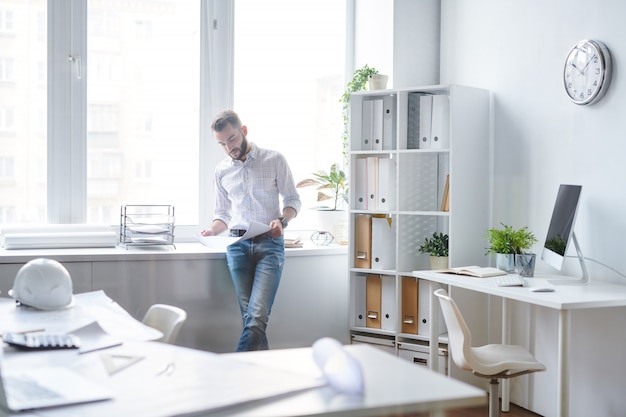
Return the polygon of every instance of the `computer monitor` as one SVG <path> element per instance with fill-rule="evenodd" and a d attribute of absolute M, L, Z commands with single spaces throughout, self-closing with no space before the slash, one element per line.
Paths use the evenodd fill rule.
<path fill-rule="evenodd" d="M 575 279 L 551 280 L 550 282 L 554 284 L 585 284 L 589 282 L 589 277 L 583 257 L 574 232 L 574 228 L 582 186 L 578 185 L 573 185 L 561 184 L 559 188 L 557 196 L 542 253 L 541 259 L 558 270 L 562 269 L 570 242 L 574 244 L 583 274 L 582 278 L 577 280 Z"/>

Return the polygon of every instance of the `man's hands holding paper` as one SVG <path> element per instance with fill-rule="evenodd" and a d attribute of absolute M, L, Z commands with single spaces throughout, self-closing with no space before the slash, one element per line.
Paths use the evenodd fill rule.
<path fill-rule="evenodd" d="M 282 233 L 282 227 L 279 222 L 277 227 L 272 228 L 272 227 L 252 220 L 249 225 L 248 229 L 244 235 L 240 237 L 220 236 L 213 234 L 215 232 L 215 228 L 208 230 L 204 230 L 196 234 L 196 238 L 203 244 L 211 249 L 224 250 L 228 246 L 239 241 L 249 239 L 264 233 L 269 232 L 272 237 L 276 237 L 271 233 L 276 233 L 277 228 L 279 237 Z"/>

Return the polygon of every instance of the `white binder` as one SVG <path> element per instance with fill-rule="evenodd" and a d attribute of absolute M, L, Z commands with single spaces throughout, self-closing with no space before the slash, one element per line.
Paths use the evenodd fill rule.
<path fill-rule="evenodd" d="M 450 144 L 449 136 L 450 124 L 450 103 L 448 95 L 434 95 L 432 98 L 432 111 L 431 134 L 431 148 L 438 149 L 442 149 L 449 148 Z"/>
<path fill-rule="evenodd" d="M 355 209 L 359 210 L 363 210 L 367 209 L 368 196 L 367 195 L 367 160 L 364 158 L 359 158 L 355 160 L 354 196 L 355 200 Z"/>
<path fill-rule="evenodd" d="M 367 203 L 366 209 L 371 210 L 377 210 L 378 178 L 378 157 L 373 156 L 371 157 L 367 157 L 366 161 L 367 161 Z"/>
<path fill-rule="evenodd" d="M 385 96 L 383 99 L 383 141 L 382 146 L 383 150 L 390 150 L 395 149 L 395 133 L 396 103 L 395 96 Z"/>
<path fill-rule="evenodd" d="M 383 270 L 395 269 L 395 224 L 392 220 L 392 218 L 384 217 L 372 217 L 372 248 L 371 252 L 372 256 L 372 269 Z"/>
<path fill-rule="evenodd" d="M 373 100 L 364 100 L 362 104 L 362 125 L 361 146 L 361 150 L 372 150 L 372 143 L 373 127 L 372 123 L 373 111 Z"/>
<path fill-rule="evenodd" d="M 386 158 L 379 158 L 378 163 L 378 177 L 377 210 L 387 211 L 395 209 L 396 191 L 396 163 L 394 159 Z"/>
<path fill-rule="evenodd" d="M 373 99 L 372 114 L 372 150 L 383 150 L 383 115 L 384 109 L 383 102 L 383 98 Z"/>
<path fill-rule="evenodd" d="M 431 134 L 432 112 L 432 95 L 421 95 L 420 98 L 420 116 L 419 128 L 420 136 L 419 149 L 429 149 L 431 146 Z"/>
<path fill-rule="evenodd" d="M 353 296 L 355 311 L 355 326 L 359 326 L 366 327 L 366 275 L 356 275 L 354 282 L 354 298 Z"/>
<path fill-rule="evenodd" d="M 430 335 L 430 282 L 419 278 L 418 300 L 418 335 Z M 438 325 L 438 330 L 437 334 L 441 334 L 446 332 L 446 329 L 444 319 L 440 309 L 439 308 Z"/>
<path fill-rule="evenodd" d="M 388 275 L 381 275 L 382 286 L 381 297 L 381 329 L 388 330 L 395 330 L 396 316 L 396 311 L 395 277 Z"/>
<path fill-rule="evenodd" d="M 431 127 L 433 111 L 433 96 L 427 94 L 420 97 L 420 149 L 430 149 Z"/>

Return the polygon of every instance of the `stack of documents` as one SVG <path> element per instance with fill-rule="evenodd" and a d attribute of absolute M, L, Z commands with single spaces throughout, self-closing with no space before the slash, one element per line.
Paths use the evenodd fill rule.
<path fill-rule="evenodd" d="M 115 247 L 117 243 L 117 233 L 108 225 L 70 224 L 57 224 L 53 225 L 45 224 L 36 224 L 34 225 L 3 225 L 0 229 L 0 244 L 6 249 L 62 248 L 109 247 Z"/>
<path fill-rule="evenodd" d="M 284 244 L 285 248 L 302 248 L 303 246 L 303 242 L 302 242 L 300 237 L 298 236 L 294 238 L 284 238 Z"/>

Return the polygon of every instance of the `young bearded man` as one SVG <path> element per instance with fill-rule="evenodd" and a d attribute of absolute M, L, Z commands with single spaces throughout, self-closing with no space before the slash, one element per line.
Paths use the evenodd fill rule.
<path fill-rule="evenodd" d="M 218 235 L 229 229 L 229 236 L 239 237 L 243 235 L 253 220 L 270 226 L 269 232 L 228 246 L 226 256 L 228 266 L 237 296 L 243 323 L 243 329 L 236 351 L 261 350 L 270 349 L 265 331 L 281 277 L 284 263 L 284 245 L 283 232 L 289 221 L 295 217 L 300 209 L 301 204 L 288 163 L 283 155 L 278 152 L 261 148 L 247 139 L 248 130 L 234 111 L 226 110 L 217 114 L 211 125 L 216 141 L 229 156 L 217 164 L 215 171 L 216 199 L 214 217 L 210 228 L 201 232 L 205 236 Z"/>

